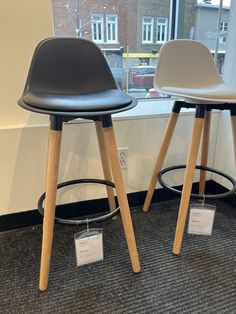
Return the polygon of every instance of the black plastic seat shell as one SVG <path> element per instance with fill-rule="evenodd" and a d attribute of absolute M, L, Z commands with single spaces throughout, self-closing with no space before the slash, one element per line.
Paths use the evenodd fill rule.
<path fill-rule="evenodd" d="M 75 117 L 87 117 L 92 116 L 107 115 L 131 109 L 137 105 L 137 101 L 132 97 L 121 91 L 117 85 L 109 67 L 100 49 L 92 42 L 85 39 L 77 38 L 50 38 L 43 41 L 36 47 L 23 94 L 18 103 L 21 107 L 30 111 L 46 114 Z"/>

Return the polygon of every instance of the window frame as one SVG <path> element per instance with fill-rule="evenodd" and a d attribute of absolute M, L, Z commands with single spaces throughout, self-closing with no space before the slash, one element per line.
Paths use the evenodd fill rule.
<path fill-rule="evenodd" d="M 118 43 L 118 15 L 116 14 L 106 14 L 106 42 L 109 43 Z M 109 36 L 107 35 L 109 35 L 108 31 L 108 27 L 109 23 L 111 25 L 115 25 L 114 38 L 116 39 L 112 40 L 108 38 Z M 109 21 L 110 16 L 111 17 L 115 17 L 115 21 Z M 113 34 L 113 31 L 112 32 Z"/>
<path fill-rule="evenodd" d="M 168 39 L 168 18 L 166 17 L 157 17 L 156 26 L 156 43 L 161 44 L 167 41 Z M 162 30 L 164 26 L 164 40 L 158 40 L 158 34 L 160 34 L 163 32 L 158 32 L 158 28 L 160 25 L 160 30 Z M 164 24 L 163 22 L 158 22 L 161 20 L 165 20 Z"/>
<path fill-rule="evenodd" d="M 104 18 L 103 14 L 97 14 L 95 13 L 91 15 L 91 19 L 92 23 L 91 22 L 92 34 L 92 40 L 96 43 L 104 43 Z M 95 34 L 94 29 L 94 25 L 96 25 L 96 35 L 100 34 L 99 33 L 98 29 L 98 25 L 101 25 L 101 40 L 96 40 L 94 37 Z M 100 21 L 97 21 L 93 18 L 98 17 L 100 18 Z"/>
<path fill-rule="evenodd" d="M 153 41 L 154 27 L 154 17 L 150 16 L 142 16 L 142 44 L 153 44 L 154 40 Z M 144 30 L 145 26 L 148 26 L 149 25 L 151 26 L 150 31 L 150 41 L 146 40 L 144 40 Z M 144 19 L 148 19 L 146 18 L 150 18 L 151 22 L 150 23 L 144 22 Z M 147 37 L 147 31 L 146 33 L 146 39 Z"/>

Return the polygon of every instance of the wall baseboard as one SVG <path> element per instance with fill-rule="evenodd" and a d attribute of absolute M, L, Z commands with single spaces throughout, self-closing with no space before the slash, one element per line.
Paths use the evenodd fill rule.
<path fill-rule="evenodd" d="M 91 215 L 97 213 L 101 213 L 109 210 L 107 199 L 103 198 L 104 199 L 98 199 L 79 202 L 65 204 L 57 206 L 57 216 L 61 218 L 72 218 L 85 216 Z M 0 216 L 0 232 L 37 225 L 42 223 L 42 218 L 37 209 L 28 211 Z M 179 198 L 176 194 L 166 189 L 161 188 L 155 190 L 152 202 L 154 203 L 168 201 Z M 144 202 L 146 194 L 146 191 L 128 193 L 128 198 L 130 207 L 138 206 L 142 206 Z M 206 192 L 209 194 L 217 194 L 222 193 L 228 191 L 227 189 L 218 183 L 212 180 L 206 181 Z M 231 197 L 223 200 L 233 207 L 235 207 L 236 201 L 236 195 Z M 197 194 L 198 183 L 193 183 L 193 192 Z M 181 186 L 177 186 L 176 189 L 181 189 Z"/>

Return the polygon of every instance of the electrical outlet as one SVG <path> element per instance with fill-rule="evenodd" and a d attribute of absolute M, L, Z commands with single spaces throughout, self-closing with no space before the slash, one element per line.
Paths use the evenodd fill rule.
<path fill-rule="evenodd" d="M 125 148 L 118 148 L 119 158 L 120 165 L 122 169 L 126 169 L 128 166 L 128 147 L 123 147 Z"/>

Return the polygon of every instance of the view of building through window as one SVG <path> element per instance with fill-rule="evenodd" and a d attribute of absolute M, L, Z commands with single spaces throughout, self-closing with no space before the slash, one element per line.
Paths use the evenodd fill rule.
<path fill-rule="evenodd" d="M 106 16 L 106 18 L 107 42 L 112 43 L 117 43 L 118 41 L 118 16 L 115 14 L 110 14 Z"/>
<path fill-rule="evenodd" d="M 163 42 L 167 41 L 168 29 L 168 19 L 166 18 L 157 18 L 157 38 L 156 42 L 159 43 L 165 43 Z"/>
<path fill-rule="evenodd" d="M 121 89 L 125 90 L 135 97 L 142 98 L 162 97 L 153 88 L 153 81 L 160 48 L 163 43 L 172 38 L 182 38 L 199 40 L 209 48 L 213 55 L 217 48 L 216 61 L 218 69 L 222 74 L 226 47 L 230 5 L 230 0 L 224 0 L 219 19 L 219 0 L 119 0 L 52 0 L 54 28 L 55 36 L 74 36 L 89 39 L 98 44 L 107 59 L 116 80 Z"/>
<path fill-rule="evenodd" d="M 104 41 L 104 35 L 103 28 L 104 30 L 103 16 L 99 14 L 93 14 L 91 15 L 92 25 L 92 38 L 91 38 L 94 42 L 99 43 L 103 43 Z"/>
<path fill-rule="evenodd" d="M 152 17 L 143 17 L 142 24 L 142 43 L 153 43 L 153 34 L 154 18 Z"/>

